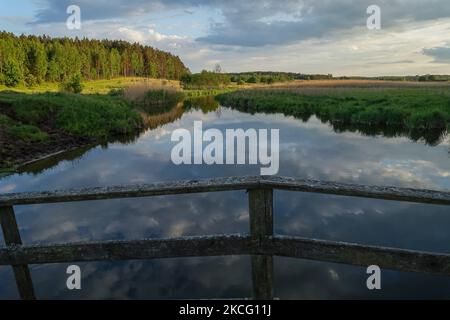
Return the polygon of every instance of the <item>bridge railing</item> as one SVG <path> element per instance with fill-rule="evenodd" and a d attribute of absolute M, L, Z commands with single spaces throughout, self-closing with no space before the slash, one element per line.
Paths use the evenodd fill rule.
<path fill-rule="evenodd" d="M 390 187 L 368 186 L 279 177 L 231 177 L 203 180 L 196 180 L 128 186 L 76 189 L 45 192 L 38 192 L 7 194 L 0 195 L 0 219 L 6 246 L 0 249 L 0 265 L 12 265 L 19 293 L 22 299 L 36 299 L 28 265 L 37 264 L 146 259 L 240 255 L 250 255 L 252 264 L 253 299 L 273 299 L 273 256 L 280 256 L 360 266 L 378 265 L 382 268 L 400 271 L 450 275 L 450 254 L 417 251 L 313 239 L 273 234 L 273 189 L 282 190 L 419 203 L 443 205 L 450 205 L 450 192 Z M 43 245 L 23 245 L 15 217 L 14 206 L 111 199 L 145 197 L 182 194 L 229 191 L 234 190 L 247 190 L 249 199 L 250 235 L 214 235 L 165 239 L 152 239 L 53 244 Z"/>

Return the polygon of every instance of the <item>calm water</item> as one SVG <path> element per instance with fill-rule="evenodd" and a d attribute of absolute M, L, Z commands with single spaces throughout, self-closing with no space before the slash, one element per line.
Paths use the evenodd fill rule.
<path fill-rule="evenodd" d="M 280 175 L 356 183 L 450 190 L 449 138 L 444 137 L 431 145 L 420 140 L 415 142 L 407 137 L 370 136 L 344 130 L 339 133 L 312 116 L 307 122 L 278 114 L 268 115 L 250 115 L 226 108 L 214 110 L 175 112 L 159 120 L 169 123 L 147 131 L 134 140 L 81 150 L 27 169 L 24 173 L 0 179 L 0 193 L 78 187 L 141 183 L 186 179 L 259 174 L 259 166 L 174 166 L 170 160 L 171 147 L 170 136 L 174 129 L 182 127 L 192 130 L 194 120 L 203 120 L 204 128 L 280 128 Z M 243 192 L 220 193 L 78 203 L 15 207 L 23 241 L 27 244 L 74 241 L 125 239 L 248 232 L 247 195 Z M 129 298 L 135 299 L 188 298 L 231 298 L 251 296 L 250 258 L 244 256 L 138 261 L 82 263 L 82 291 L 68 291 L 65 285 L 67 264 L 30 266 L 38 298 L 76 299 Z M 448 207 L 432 206 L 275 191 L 275 232 L 284 234 L 424 250 L 450 252 L 450 213 Z M 445 277 L 382 271 L 382 291 L 371 292 L 366 289 L 365 268 L 281 258 L 275 258 L 275 296 L 285 299 L 384 298 L 450 298 L 450 279 Z M 14 299 L 18 297 L 11 267 L 0 267 L 0 299 Z"/>

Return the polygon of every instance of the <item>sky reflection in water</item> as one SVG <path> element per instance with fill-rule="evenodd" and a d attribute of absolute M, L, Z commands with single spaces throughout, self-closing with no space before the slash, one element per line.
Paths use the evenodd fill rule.
<path fill-rule="evenodd" d="M 337 133 L 329 126 L 312 117 L 307 123 L 281 115 L 251 115 L 224 108 L 209 112 L 190 110 L 174 122 L 144 133 L 135 142 L 127 144 L 115 143 L 74 154 L 71 161 L 63 161 L 39 173 L 25 173 L 4 178 L 0 182 L 0 192 L 8 192 L 155 182 L 213 177 L 259 174 L 259 166 L 174 166 L 170 160 L 171 147 L 170 136 L 173 130 L 180 127 L 192 129 L 194 120 L 203 120 L 204 128 L 280 128 L 280 175 L 366 184 L 405 186 L 419 188 L 450 189 L 449 140 L 445 139 L 435 146 L 403 138 L 372 137 L 350 132 Z M 17 207 L 16 212 L 23 240 L 26 244 L 54 242 L 123 239 L 248 232 L 247 195 L 243 192 L 220 193 L 106 201 Z M 250 257 L 212 257 L 147 261 L 81 263 L 83 278 L 81 291 L 68 291 L 65 286 L 67 264 L 32 266 L 31 270 L 38 298 L 87 299 L 110 298 L 226 298 L 247 297 L 251 295 Z M 450 216 L 446 207 L 275 191 L 275 232 L 284 234 L 424 250 L 450 252 Z M 443 277 L 383 271 L 381 292 L 369 292 L 365 285 L 367 276 L 364 268 L 283 258 L 275 258 L 275 296 L 288 299 L 319 298 L 450 298 L 450 279 Z M 0 298 L 18 298 L 11 267 L 0 267 Z"/>

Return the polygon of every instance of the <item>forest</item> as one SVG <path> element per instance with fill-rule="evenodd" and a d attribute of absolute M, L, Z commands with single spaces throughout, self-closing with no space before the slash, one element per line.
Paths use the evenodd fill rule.
<path fill-rule="evenodd" d="M 231 81 L 240 84 L 248 83 L 252 84 L 257 83 L 266 84 L 270 84 L 282 82 L 286 82 L 294 80 L 326 80 L 333 79 L 333 75 L 329 74 L 324 75 L 318 74 L 307 74 L 287 72 L 283 72 L 255 71 L 257 72 L 231 73 L 230 72 Z"/>
<path fill-rule="evenodd" d="M 185 66 L 179 57 L 163 51 L 148 46 L 122 41 L 61 38 L 52 38 L 45 36 L 19 36 L 6 32 L 0 32 L 0 84 L 12 87 L 22 84 L 31 87 L 44 82 L 64 82 L 75 76 L 88 80 L 109 79 L 117 77 L 126 77 L 137 76 L 178 80 L 185 74 L 189 73 L 189 69 Z"/>

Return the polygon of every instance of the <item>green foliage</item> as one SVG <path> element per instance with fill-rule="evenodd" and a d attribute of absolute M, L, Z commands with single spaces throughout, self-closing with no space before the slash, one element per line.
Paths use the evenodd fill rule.
<path fill-rule="evenodd" d="M 56 102 L 53 95 L 49 94 L 43 95 L 22 95 L 17 99 L 12 102 L 12 107 L 17 117 L 21 122 L 32 125 L 38 125 L 44 122 L 54 116 L 61 109 L 61 105 Z"/>
<path fill-rule="evenodd" d="M 12 119 L 11 120 L 8 116 L 1 114 L 0 115 L 0 126 L 4 126 L 4 127 L 12 125 L 14 123 Z"/>
<path fill-rule="evenodd" d="M 48 139 L 48 135 L 37 127 L 32 125 L 15 125 L 7 128 L 6 132 L 16 139 L 19 139 L 28 142 L 40 142 L 44 141 Z"/>
<path fill-rule="evenodd" d="M 27 95 L 25 94 L 14 94 L 11 105 L 16 115 L 16 120 L 21 122 L 23 125 L 40 127 L 44 124 L 49 123 L 53 124 L 58 128 L 75 135 L 87 137 L 105 138 L 111 135 L 118 134 L 125 134 L 135 132 L 142 124 L 142 120 L 139 114 L 135 111 L 131 105 L 121 98 L 112 96 L 102 95 L 83 95 L 63 93 L 46 93 L 42 94 Z M 4 96 L 0 96 L 0 101 L 7 101 Z M 13 133 L 17 134 L 19 129 L 14 129 Z M 7 121 L 2 116 L 2 122 Z"/>
<path fill-rule="evenodd" d="M 257 80 L 256 76 L 252 76 L 248 78 L 246 82 L 252 84 L 256 84 L 258 82 L 258 78 Z"/>
<path fill-rule="evenodd" d="M 11 60 L 6 61 L 4 70 L 3 71 L 3 77 L 5 85 L 9 87 L 14 87 L 18 85 L 22 80 L 22 73 L 20 69 L 19 65 L 17 61 L 13 59 L 9 59 Z"/>
<path fill-rule="evenodd" d="M 211 88 L 215 88 L 229 85 L 231 81 L 230 77 L 228 75 L 214 72 L 209 72 L 204 69 L 201 73 L 193 74 L 186 74 L 181 77 L 181 81 L 185 89 L 196 89 Z"/>
<path fill-rule="evenodd" d="M 450 128 L 450 93 L 439 89 L 419 88 L 409 89 L 386 89 L 382 91 L 378 90 L 362 89 L 341 90 L 337 89 L 309 94 L 292 90 L 246 90 L 220 94 L 217 98 L 222 105 L 229 106 L 247 112 L 266 112 L 270 113 L 279 112 L 305 119 L 315 115 L 323 121 L 370 126 L 394 126 L 399 128 L 427 130 Z"/>
<path fill-rule="evenodd" d="M 190 73 L 178 56 L 146 46 L 119 41 L 60 38 L 55 38 L 31 36 L 16 36 L 12 33 L 0 32 L 0 83 L 12 87 L 16 86 L 25 80 L 28 87 L 45 81 L 52 82 L 66 82 L 76 75 L 88 80 L 109 79 L 115 77 L 155 77 L 179 80 L 183 74 Z"/>
<path fill-rule="evenodd" d="M 62 84 L 62 91 L 66 91 L 65 92 L 78 94 L 82 92 L 83 91 L 83 87 L 82 83 L 81 76 L 80 74 L 74 74 L 70 79 L 70 80 Z"/>
<path fill-rule="evenodd" d="M 302 74 L 289 73 L 279 72 L 253 72 L 251 73 L 233 73 L 229 74 L 231 81 L 236 83 L 240 85 L 247 83 L 252 84 L 260 83 L 265 84 L 272 84 L 276 82 L 285 82 L 303 78 Z"/>
<path fill-rule="evenodd" d="M 38 81 L 36 77 L 32 74 L 27 74 L 25 78 L 25 83 L 27 87 L 32 88 L 37 86 L 38 85 Z"/>
<path fill-rule="evenodd" d="M 47 140 L 48 136 L 46 132 L 41 131 L 38 127 L 31 125 L 24 124 L 15 121 L 10 118 L 6 115 L 0 114 L 0 127 L 2 127 L 8 135 L 14 139 L 21 140 L 27 142 L 39 142 Z"/>
<path fill-rule="evenodd" d="M 141 126 L 142 121 L 140 117 L 125 100 L 112 97 L 95 95 L 90 96 L 70 95 L 65 94 L 56 100 L 62 107 L 56 118 L 56 126 L 63 129 L 71 133 L 82 136 L 87 136 L 105 138 L 111 135 L 118 134 L 125 134 L 134 132 L 137 128 Z"/>
<path fill-rule="evenodd" d="M 44 81 L 47 73 L 48 64 L 47 57 L 47 53 L 45 48 L 43 44 L 38 41 L 33 39 L 27 42 L 27 45 L 25 49 L 26 53 L 26 66 L 29 73 L 27 78 L 32 79 L 32 82 L 27 82 L 28 85 L 33 86 L 37 83 L 40 83 Z"/>

